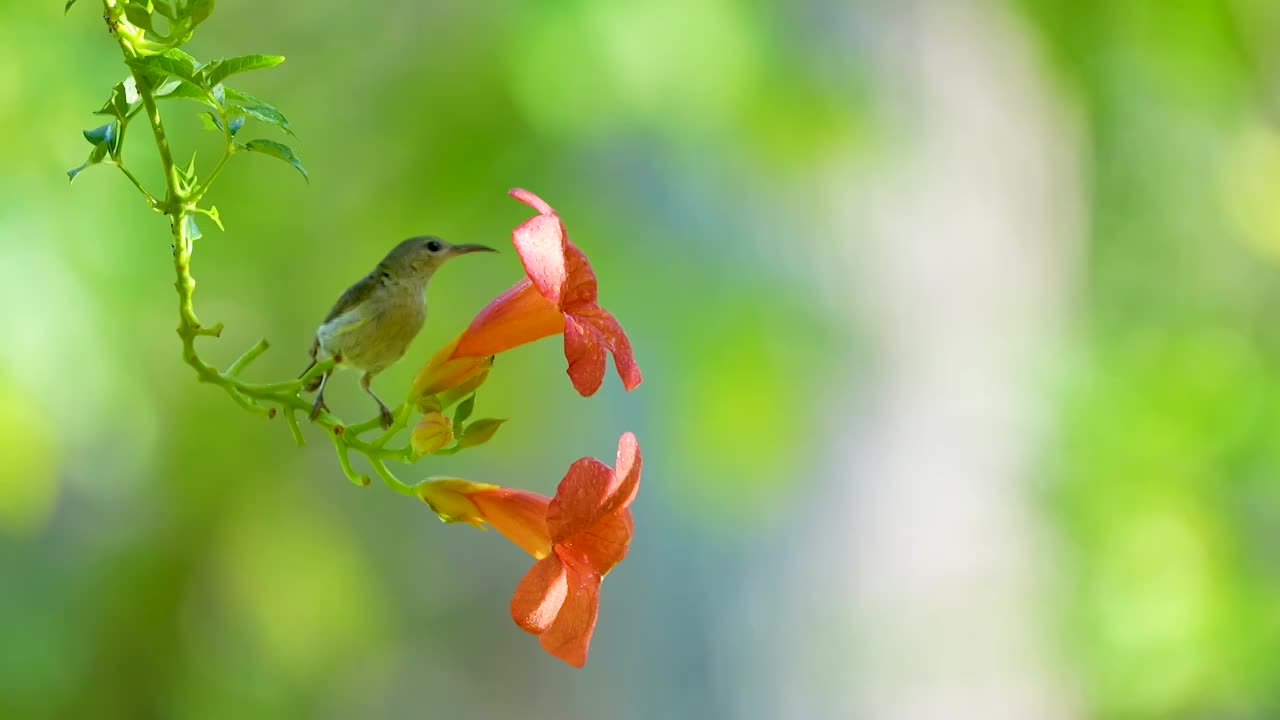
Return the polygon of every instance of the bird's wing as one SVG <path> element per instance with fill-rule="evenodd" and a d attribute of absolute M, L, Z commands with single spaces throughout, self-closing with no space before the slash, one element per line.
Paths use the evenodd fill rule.
<path fill-rule="evenodd" d="M 363 302 L 371 295 L 378 285 L 376 273 L 370 273 L 348 288 L 339 298 L 322 323 L 327 323 Z"/>

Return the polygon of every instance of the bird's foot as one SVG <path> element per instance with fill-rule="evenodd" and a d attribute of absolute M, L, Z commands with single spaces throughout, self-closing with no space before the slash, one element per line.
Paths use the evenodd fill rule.
<path fill-rule="evenodd" d="M 394 416 L 390 409 L 384 405 L 380 405 L 380 425 L 385 430 L 390 428 L 394 421 Z"/>
<path fill-rule="evenodd" d="M 308 416 L 310 421 L 314 422 L 322 412 L 326 412 L 330 409 L 325 402 L 322 394 L 316 398 L 316 399 Z"/>

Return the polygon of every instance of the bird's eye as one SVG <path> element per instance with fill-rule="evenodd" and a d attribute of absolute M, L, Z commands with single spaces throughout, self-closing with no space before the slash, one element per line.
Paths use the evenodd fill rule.
<path fill-rule="evenodd" d="M 432 240 L 426 244 L 427 249 L 431 252 L 438 252 L 442 249 L 442 244 L 438 241 Z"/>

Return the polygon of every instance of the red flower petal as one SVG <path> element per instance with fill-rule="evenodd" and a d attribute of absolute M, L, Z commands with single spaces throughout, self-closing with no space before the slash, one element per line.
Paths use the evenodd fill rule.
<path fill-rule="evenodd" d="M 599 591 L 601 578 L 599 574 L 575 567 L 571 560 L 565 559 L 564 566 L 567 571 L 567 594 L 551 626 L 540 636 L 540 643 L 547 652 L 573 666 L 581 668 L 586 662 L 590 643 L 598 617 L 599 605 Z"/>
<path fill-rule="evenodd" d="M 528 277 L 546 299 L 557 305 L 561 306 L 561 295 L 568 277 L 565 254 L 565 237 L 563 227 L 558 216 L 554 214 L 536 215 L 515 228 L 512 232 L 512 240 Z"/>
<path fill-rule="evenodd" d="M 615 460 L 615 480 L 618 484 L 614 494 L 613 502 L 618 503 L 608 508 L 612 510 L 629 507 L 638 491 L 643 462 L 636 436 L 630 432 L 626 432 L 620 438 Z"/>
<path fill-rule="evenodd" d="M 545 632 L 552 624 L 565 602 L 569 591 L 568 576 L 566 569 L 558 555 L 552 554 L 534 564 L 518 584 L 511 602 L 511 613 L 516 624 L 527 632 L 537 634 Z"/>
<path fill-rule="evenodd" d="M 616 368 L 626 390 L 630 391 L 640 384 L 642 377 L 627 336 L 612 314 L 598 306 L 591 306 L 567 315 L 565 325 L 565 354 L 570 363 L 567 371 L 576 389 L 583 397 L 592 395 L 603 382 L 606 349 L 613 354 Z"/>
<path fill-rule="evenodd" d="M 566 239 L 563 250 L 566 273 L 560 306 L 566 312 L 573 313 L 598 304 L 598 280 L 584 253 L 575 245 Z"/>
<path fill-rule="evenodd" d="M 590 325 L 583 323 L 575 316 L 567 316 L 564 328 L 564 353 L 568 362 L 566 372 L 570 378 L 575 389 L 585 398 L 593 394 L 602 386 L 605 371 L 605 349 L 599 336 Z"/>
<path fill-rule="evenodd" d="M 614 474 L 611 468 L 595 458 L 582 458 L 573 463 L 559 485 L 555 496 L 547 508 L 547 526 L 554 543 L 558 543 L 588 529 L 597 522 L 607 513 L 606 507 L 612 487 Z"/>
<path fill-rule="evenodd" d="M 551 214 L 555 212 L 547 203 L 538 196 L 530 191 L 520 188 L 510 189 L 508 194 L 512 197 L 532 207 L 542 214 Z"/>
<path fill-rule="evenodd" d="M 636 436 L 628 431 L 620 437 L 615 463 L 617 469 L 611 469 L 596 458 L 582 458 L 572 465 L 557 488 L 556 494 L 547 508 L 547 525 L 552 541 L 559 543 L 589 529 L 606 515 L 628 507 L 637 493 L 642 469 L 642 460 Z"/>
<path fill-rule="evenodd" d="M 623 509 L 604 516 L 589 528 L 574 535 L 556 546 L 579 557 L 582 564 L 603 577 L 626 556 L 633 533 L 633 519 L 630 510 Z"/>

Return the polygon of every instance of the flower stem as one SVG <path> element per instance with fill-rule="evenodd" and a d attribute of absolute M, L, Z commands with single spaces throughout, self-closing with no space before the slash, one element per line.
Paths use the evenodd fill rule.
<path fill-rule="evenodd" d="M 266 384 L 245 383 L 237 376 L 270 347 L 264 338 L 239 357 L 224 373 L 202 359 L 196 347 L 196 337 L 221 335 L 222 325 L 203 326 L 194 310 L 195 280 L 191 271 L 193 248 L 189 221 L 198 201 L 208 190 L 236 149 L 224 109 L 219 109 L 227 145 L 224 154 L 208 177 L 193 190 L 183 191 L 151 82 L 143 73 L 134 73 L 136 87 L 156 142 L 165 181 L 165 193 L 163 202 L 147 192 L 133 174 L 120 165 L 126 176 L 148 200 L 153 208 L 170 219 L 179 320 L 177 332 L 181 340 L 183 361 L 195 370 L 199 381 L 219 386 L 243 409 L 270 419 L 282 411 L 295 442 L 301 447 L 304 441 L 295 413 L 311 411 L 311 404 L 299 396 L 299 391 L 309 380 L 333 369 L 336 363 L 330 360 L 317 364 L 297 380 Z M 384 458 L 404 459 L 404 449 L 388 450 L 383 447 L 407 422 L 409 408 L 403 406 L 390 430 L 373 443 L 360 440 L 355 433 L 349 433 L 341 419 L 329 413 L 320 413 L 315 420 L 325 431 L 335 448 L 341 468 L 349 480 L 360 485 L 368 485 L 371 479 L 356 472 L 350 462 L 350 450 L 366 456 L 378 474 L 389 487 L 402 494 L 415 495 L 413 488 L 399 480 L 386 466 Z M 139 56 L 137 36 L 123 31 L 127 27 L 122 24 L 115 37 L 126 60 Z M 118 0 L 103 0 L 106 15 L 123 24 L 124 17 Z M 376 427 L 376 419 L 355 426 L 364 429 Z"/>

